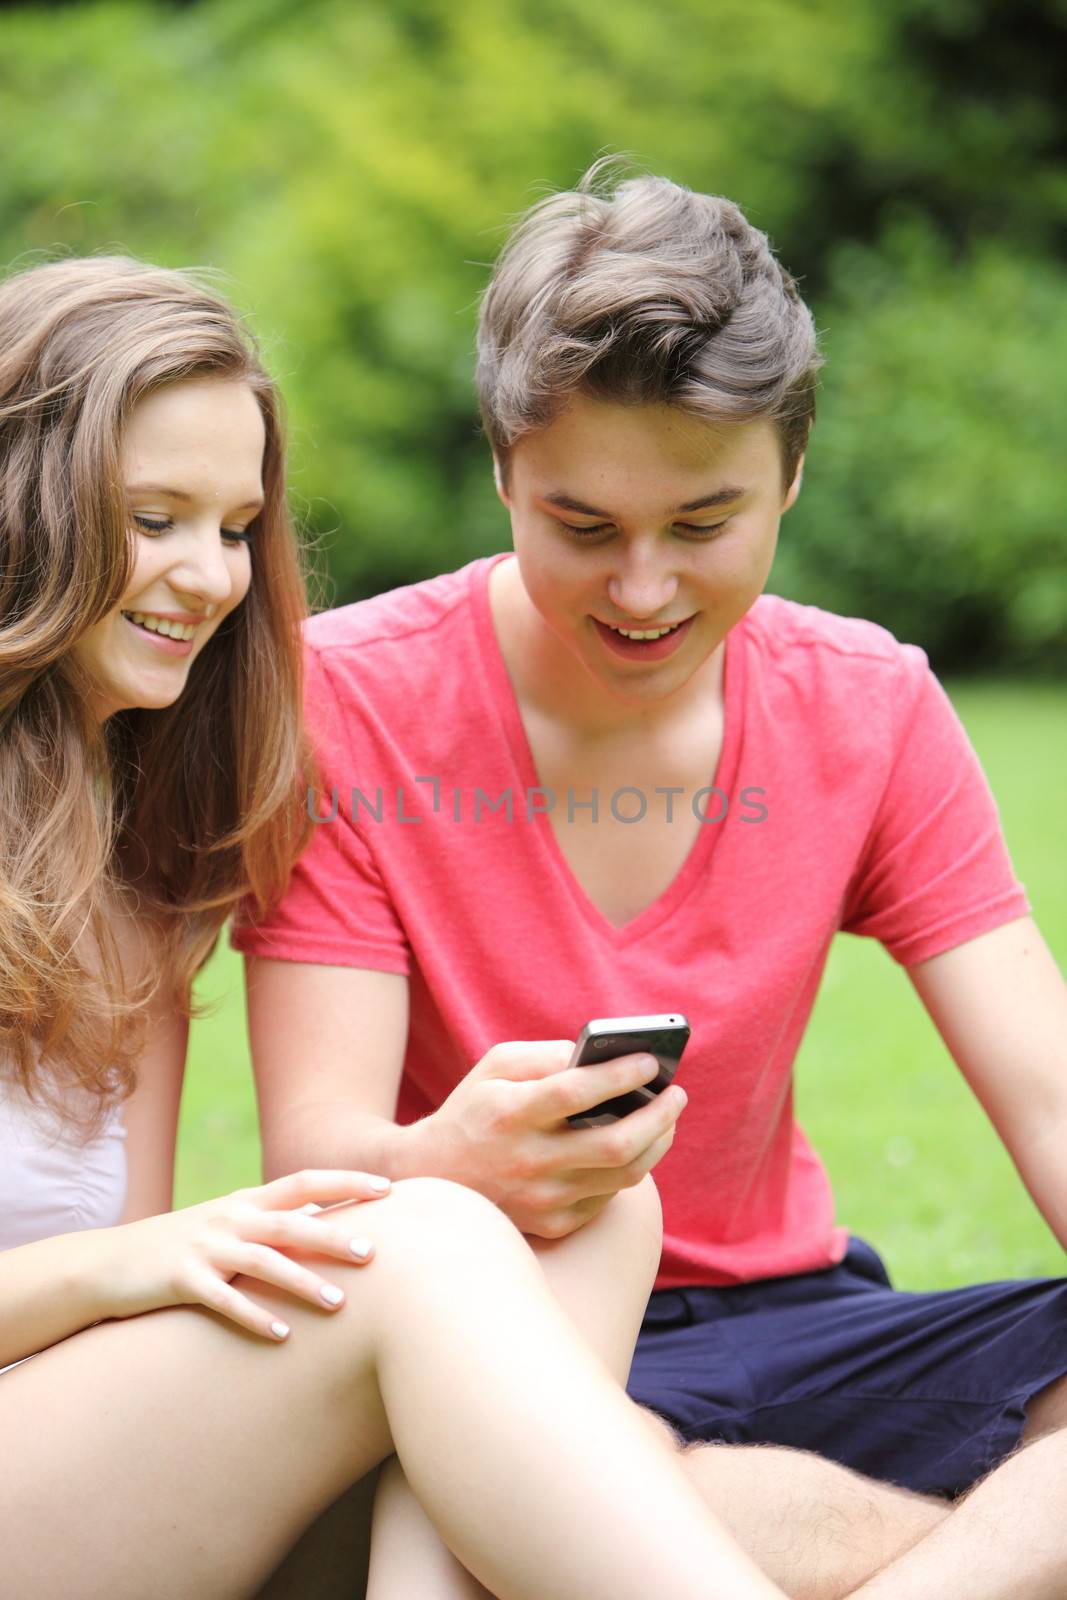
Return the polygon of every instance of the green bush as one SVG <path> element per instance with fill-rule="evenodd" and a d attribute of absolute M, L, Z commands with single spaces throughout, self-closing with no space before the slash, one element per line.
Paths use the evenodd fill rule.
<path fill-rule="evenodd" d="M 470 373 L 475 305 L 508 220 L 547 186 L 569 185 L 603 149 L 631 151 L 642 165 L 700 189 L 732 195 L 771 236 L 811 299 L 831 357 L 805 493 L 786 525 L 776 586 L 826 605 L 876 616 L 952 665 L 1062 665 L 1065 610 L 1050 420 L 1061 388 L 1065 280 L 1053 257 L 1067 214 L 1055 57 L 1066 27 L 1058 0 L 726 0 L 612 0 L 361 0 L 211 0 L 184 6 L 92 0 L 74 6 L 8 6 L 2 16 L 0 258 L 25 263 L 37 252 L 124 249 L 170 265 L 209 264 L 226 272 L 231 293 L 253 316 L 291 405 L 295 503 L 326 549 L 334 599 L 344 600 L 455 565 L 507 538 L 476 424 Z"/>
<path fill-rule="evenodd" d="M 954 256 L 927 223 L 912 220 L 892 226 L 876 248 L 840 247 L 821 319 L 829 362 L 802 497 L 785 523 L 774 585 L 801 599 L 879 619 L 902 637 L 922 643 L 942 669 L 1002 663 L 1067 665 L 1067 546 L 1060 444 L 1067 353 L 1067 274 L 1050 264 L 1022 259 L 993 239 Z"/>

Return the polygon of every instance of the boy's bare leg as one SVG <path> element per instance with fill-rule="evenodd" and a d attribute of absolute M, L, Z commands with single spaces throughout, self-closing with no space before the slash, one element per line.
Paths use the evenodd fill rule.
<path fill-rule="evenodd" d="M 970 1600 L 1061 1600 L 1067 1592 L 1067 1528 L 1063 1512 L 1067 1499 L 1067 1432 L 1059 1431 L 1020 1449 L 958 1503 L 945 1523 L 930 1536 L 853 1592 L 864 1600 L 926 1600 L 935 1595 L 965 1595 Z"/>
<path fill-rule="evenodd" d="M 1061 1600 L 1067 1592 L 1067 1525 L 1063 1516 L 1067 1498 L 1067 1378 L 1059 1379 L 1031 1402 L 1021 1448 L 957 1503 L 948 1519 L 936 1532 L 854 1592 L 866 1600 L 915 1600 L 935 1594 L 966 1594 L 968 1600 Z"/>
<path fill-rule="evenodd" d="M 686 1447 L 683 1462 L 707 1504 L 760 1566 L 794 1600 L 843 1600 L 868 1578 L 930 1535 L 951 1513 L 945 1500 L 923 1496 L 870 1479 L 815 1454 L 776 1446 L 698 1445 Z"/>
<path fill-rule="evenodd" d="M 682 1461 L 711 1509 L 762 1568 L 793 1600 L 843 1600 L 865 1579 L 930 1533 L 948 1514 L 947 1503 L 887 1487 L 812 1454 L 774 1447 L 689 1446 Z M 658 1199 L 648 1181 L 636 1190 L 622 1192 L 594 1222 L 560 1242 L 531 1241 L 556 1297 L 623 1385 L 659 1257 Z M 376 1504 L 371 1579 L 366 1600 L 400 1600 L 417 1593 L 421 1600 L 485 1600 L 487 1593 L 444 1549 L 394 1464 L 383 1471 Z M 649 1412 L 640 1413 L 652 1433 L 674 1439 L 671 1429 Z"/>

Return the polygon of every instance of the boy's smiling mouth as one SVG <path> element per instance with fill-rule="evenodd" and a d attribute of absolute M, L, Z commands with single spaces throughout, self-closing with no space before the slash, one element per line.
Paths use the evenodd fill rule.
<path fill-rule="evenodd" d="M 682 645 L 695 618 L 691 616 L 682 621 L 653 628 L 631 628 L 627 629 L 592 618 L 598 634 L 607 647 L 615 654 L 631 659 L 657 660 L 666 658 Z"/>

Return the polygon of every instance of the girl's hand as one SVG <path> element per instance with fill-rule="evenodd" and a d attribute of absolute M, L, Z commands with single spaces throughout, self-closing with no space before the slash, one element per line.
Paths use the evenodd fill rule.
<path fill-rule="evenodd" d="M 282 1253 L 293 1248 L 358 1263 L 369 1261 L 373 1246 L 353 1228 L 351 1211 L 331 1212 L 319 1209 L 343 1201 L 380 1199 L 390 1191 L 389 1179 L 351 1171 L 305 1170 L 190 1207 L 97 1232 L 100 1254 L 95 1266 L 102 1318 L 123 1318 L 170 1305 L 199 1304 L 217 1312 L 257 1335 L 276 1341 L 287 1337 L 290 1328 L 230 1284 L 238 1273 L 252 1276 L 291 1292 L 325 1310 L 334 1310 L 345 1300 L 341 1288 Z"/>

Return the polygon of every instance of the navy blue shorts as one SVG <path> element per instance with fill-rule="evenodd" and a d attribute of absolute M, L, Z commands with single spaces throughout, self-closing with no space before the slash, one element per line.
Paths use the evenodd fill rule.
<path fill-rule="evenodd" d="M 654 1292 L 641 1331 L 628 1388 L 633 1398 L 666 1418 L 686 1441 L 770 1443 L 816 1452 L 868 1475 L 926 1493 L 957 1495 L 1002 1460 L 1018 1444 L 1028 1401 L 1067 1371 L 1067 1279 L 994 1283 L 940 1292 L 917 1293 L 894 1290 L 877 1252 L 856 1237 L 836 1268 L 723 1288 L 698 1287 Z"/>

